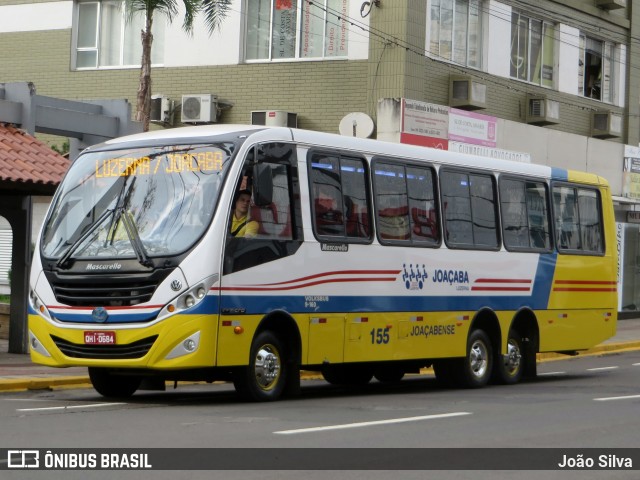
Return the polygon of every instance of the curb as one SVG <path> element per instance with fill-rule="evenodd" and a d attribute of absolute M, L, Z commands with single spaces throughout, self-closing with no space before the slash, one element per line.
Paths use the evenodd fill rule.
<path fill-rule="evenodd" d="M 72 387 L 83 388 L 90 388 L 91 384 L 88 376 L 54 376 L 49 378 L 35 377 L 11 378 L 0 378 L 0 392 L 10 392 L 34 390 L 44 390 L 56 388 L 68 388 Z M 625 352 L 629 351 L 640 350 L 640 341 L 624 342 L 603 344 L 579 353 L 577 356 L 592 356 Z M 537 354 L 537 361 L 542 362 L 571 359 L 573 356 L 551 352 Z M 323 379 L 322 375 L 318 372 L 306 371 L 301 371 L 301 380 L 306 380 Z M 432 373 L 432 368 L 422 369 L 420 373 Z"/>

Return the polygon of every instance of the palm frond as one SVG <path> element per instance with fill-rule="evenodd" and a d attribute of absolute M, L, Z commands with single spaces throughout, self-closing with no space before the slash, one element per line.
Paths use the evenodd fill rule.
<path fill-rule="evenodd" d="M 215 31 L 226 17 L 231 5 L 231 0 L 202 0 L 202 4 L 201 9 L 204 14 L 204 19 L 210 34 Z"/>

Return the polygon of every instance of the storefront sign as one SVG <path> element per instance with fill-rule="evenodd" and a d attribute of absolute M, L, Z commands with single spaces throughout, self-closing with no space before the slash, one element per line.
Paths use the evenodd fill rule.
<path fill-rule="evenodd" d="M 629 223 L 640 224 L 640 212 L 632 211 L 628 211 L 627 214 L 627 222 Z"/>
<path fill-rule="evenodd" d="M 450 141 L 449 144 L 449 151 L 475 155 L 492 158 L 515 161 L 526 163 L 531 163 L 531 155 L 528 153 L 512 151 L 478 145 L 472 145 L 464 143 Z"/>

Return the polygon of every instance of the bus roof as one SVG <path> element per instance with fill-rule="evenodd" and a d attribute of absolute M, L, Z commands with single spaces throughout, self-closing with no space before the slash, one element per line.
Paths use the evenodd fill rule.
<path fill-rule="evenodd" d="M 191 126 L 145 132 L 107 140 L 103 145 L 112 148 L 119 144 L 126 148 L 128 143 L 132 144 L 149 143 L 157 141 L 164 143 L 174 140 L 182 142 L 195 140 L 203 142 L 221 135 L 231 135 L 235 132 L 246 137 L 256 136 L 255 141 L 293 141 L 313 147 L 337 148 L 369 155 L 377 155 L 429 161 L 435 163 L 471 168 L 486 169 L 502 172 L 561 180 L 571 180 L 591 184 L 608 185 L 607 181 L 598 175 L 542 165 L 505 160 L 460 153 L 456 153 L 425 147 L 383 141 L 379 140 L 350 137 L 336 134 L 284 127 L 276 127 L 256 125 L 230 124 Z"/>

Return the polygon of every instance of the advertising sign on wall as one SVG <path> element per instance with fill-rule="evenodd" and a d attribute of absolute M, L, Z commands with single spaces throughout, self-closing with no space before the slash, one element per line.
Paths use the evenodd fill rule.
<path fill-rule="evenodd" d="M 623 169 L 623 178 L 622 195 L 629 198 L 640 199 L 640 147 L 625 145 Z"/>
<path fill-rule="evenodd" d="M 402 122 L 400 136 L 401 143 L 423 146 L 445 150 L 448 150 L 448 143 L 449 107 L 412 100 L 407 99 L 403 99 L 401 116 Z"/>
<path fill-rule="evenodd" d="M 451 108 L 449 114 L 449 140 L 490 147 L 496 147 L 497 133 L 497 118 L 473 112 Z"/>

